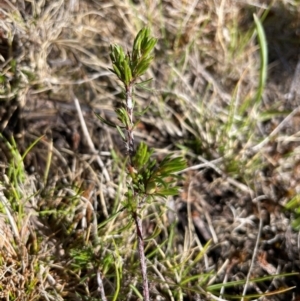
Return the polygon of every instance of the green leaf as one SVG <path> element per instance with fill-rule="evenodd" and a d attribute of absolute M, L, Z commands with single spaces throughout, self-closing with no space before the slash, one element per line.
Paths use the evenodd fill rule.
<path fill-rule="evenodd" d="M 259 85 L 258 90 L 256 96 L 256 103 L 260 103 L 262 95 L 265 87 L 267 76 L 268 58 L 267 41 L 263 27 L 261 22 L 255 13 L 253 16 L 254 18 L 257 33 L 258 37 L 258 40 L 260 48 L 260 60 L 261 58 L 260 67 L 260 72 Z"/>
<path fill-rule="evenodd" d="M 146 85 L 152 81 L 154 79 L 152 78 L 145 80 L 139 83 L 136 83 L 135 86 L 149 91 L 153 91 L 153 89 L 148 88 Z M 147 108 L 148 110 L 148 107 Z"/>
<path fill-rule="evenodd" d="M 143 29 L 141 29 L 137 35 L 134 41 L 132 52 L 132 60 L 134 61 L 138 60 L 138 59 L 141 55 L 141 46 L 143 31 Z"/>
<path fill-rule="evenodd" d="M 4 84 L 6 81 L 6 77 L 2 74 L 0 74 L 0 84 Z"/>
<path fill-rule="evenodd" d="M 94 113 L 99 120 L 104 123 L 111 127 L 115 128 L 118 126 L 112 122 L 109 121 L 105 119 L 100 115 L 94 112 Z"/>
<path fill-rule="evenodd" d="M 178 194 L 178 189 L 180 188 L 176 187 L 173 187 L 169 188 L 162 188 L 157 190 L 157 195 L 162 196 L 173 196 Z"/>
<path fill-rule="evenodd" d="M 281 111 L 277 110 L 267 110 L 265 111 L 260 113 L 258 117 L 258 120 L 262 122 L 269 121 L 267 120 L 272 120 L 274 118 L 281 117 L 285 117 L 291 113 L 291 110 L 285 110 Z"/>
<path fill-rule="evenodd" d="M 119 64 L 123 62 L 125 58 L 125 53 L 123 49 L 123 48 L 118 45 L 113 44 L 113 45 L 110 46 L 111 53 L 110 51 L 110 57 L 112 61 L 112 63 L 116 63 Z"/>
<path fill-rule="evenodd" d="M 129 57 L 127 55 L 127 58 L 123 61 L 124 77 L 124 81 L 126 85 L 129 85 L 132 80 L 132 75 L 130 65 Z"/>
<path fill-rule="evenodd" d="M 155 160 L 154 163 L 152 159 L 151 161 L 150 158 L 153 152 L 153 150 L 149 150 L 147 146 L 144 142 L 141 142 L 138 147 L 132 161 L 133 161 L 134 167 L 139 171 L 148 164 L 148 168 L 150 163 L 150 165 L 151 165 L 155 164 Z"/>
<path fill-rule="evenodd" d="M 142 45 L 143 50 L 142 51 L 143 57 L 147 57 L 153 50 L 157 42 L 157 39 L 153 38 L 152 38 L 148 40 L 144 47 Z"/>
<path fill-rule="evenodd" d="M 186 161 L 181 157 L 177 157 L 173 158 L 172 159 L 170 155 L 166 156 L 160 164 L 158 169 L 160 173 L 172 175 L 170 174 L 178 172 L 186 168 Z"/>
<path fill-rule="evenodd" d="M 146 188 L 146 193 L 149 194 L 154 194 L 156 192 L 157 188 L 157 187 L 156 183 L 151 181 L 152 182 L 148 182 Z"/>
<path fill-rule="evenodd" d="M 141 44 L 141 47 L 143 50 L 148 43 L 149 38 L 150 34 L 150 29 L 146 27 L 141 31 L 143 32 Z"/>
<path fill-rule="evenodd" d="M 105 227 L 108 223 L 114 220 L 122 211 L 123 210 L 120 210 L 118 211 L 113 214 L 112 214 L 105 220 L 99 224 L 98 225 L 98 230 L 100 230 Z M 55 211 L 56 213 L 56 210 Z"/>
<path fill-rule="evenodd" d="M 206 287 L 207 291 L 211 291 L 210 292 L 218 290 L 222 288 L 233 287 L 237 285 L 241 285 L 245 284 L 246 280 L 244 279 L 245 280 L 240 280 L 224 283 L 220 283 L 212 285 Z M 267 280 L 272 280 L 279 277 L 285 277 L 290 276 L 299 275 L 299 273 L 293 272 L 289 273 L 285 273 L 274 275 L 265 276 L 252 279 L 251 280 L 250 282 L 252 283 L 256 283 L 263 282 Z"/>
<path fill-rule="evenodd" d="M 300 207 L 300 194 L 298 194 L 294 196 L 285 206 L 285 208 L 290 210 L 292 209 L 296 209 L 294 208 Z"/>
<path fill-rule="evenodd" d="M 133 75 L 135 78 L 140 76 L 143 75 L 148 68 L 150 64 L 153 59 L 152 55 L 151 57 L 146 58 L 139 61 L 139 62 L 135 68 L 133 72 Z"/>
<path fill-rule="evenodd" d="M 134 124 L 132 128 L 133 129 L 135 129 L 140 122 L 140 120 L 137 120 Z"/>
<path fill-rule="evenodd" d="M 299 231 L 300 229 L 300 217 L 297 218 L 292 221 L 292 226 L 294 230 Z"/>
<path fill-rule="evenodd" d="M 143 296 L 142 295 L 139 291 L 134 285 L 130 284 L 130 286 L 133 291 L 140 300 L 143 300 Z"/>
<path fill-rule="evenodd" d="M 125 127 L 127 127 L 131 124 L 126 110 L 125 108 L 119 108 L 115 110 L 116 114 L 117 114 L 118 118 Z"/>
<path fill-rule="evenodd" d="M 117 75 L 120 80 L 122 80 L 122 74 L 120 70 L 115 63 L 114 65 L 113 63 L 113 72 Z"/>
<path fill-rule="evenodd" d="M 126 140 L 124 133 L 120 127 L 118 126 L 116 126 L 117 129 L 120 135 L 125 142 Z"/>
<path fill-rule="evenodd" d="M 200 281 L 203 277 L 203 275 L 202 274 L 198 274 L 196 275 L 190 276 L 186 278 L 180 282 L 180 286 L 182 286 L 188 283 L 193 283 L 191 282 L 198 280 L 196 281 Z"/>

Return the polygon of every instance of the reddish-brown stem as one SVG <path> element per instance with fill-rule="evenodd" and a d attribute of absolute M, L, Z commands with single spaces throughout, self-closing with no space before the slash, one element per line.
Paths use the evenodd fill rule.
<path fill-rule="evenodd" d="M 144 249 L 144 244 L 142 230 L 142 219 L 139 217 L 138 212 L 132 212 L 132 216 L 135 222 L 136 226 L 137 235 L 138 241 L 138 250 L 143 281 L 143 297 L 144 301 L 150 301 L 149 287 L 147 273 L 147 266 L 145 254 Z M 129 158 L 131 162 L 133 157 L 135 153 L 134 146 L 134 140 L 133 129 L 134 125 L 133 120 L 133 101 L 132 96 L 133 86 L 133 82 L 126 86 L 125 87 L 126 98 L 125 102 L 126 104 L 126 109 L 128 116 L 129 124 L 126 125 L 127 135 L 127 139 L 126 144 Z M 134 193 L 136 197 L 136 202 L 139 202 L 139 197 Z M 139 204 L 137 204 L 136 208 L 139 208 Z"/>

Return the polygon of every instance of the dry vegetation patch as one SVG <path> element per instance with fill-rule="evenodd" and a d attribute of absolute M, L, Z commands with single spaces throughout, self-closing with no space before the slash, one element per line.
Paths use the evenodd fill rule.
<path fill-rule="evenodd" d="M 300 8 L 297 1 L 265 1 L 259 4 L 252 1 L 121 1 L 14 1 L 0 0 L 0 210 L 0 300 L 101 300 L 99 289 L 103 287 L 108 300 L 138 300 L 135 289 L 141 291 L 141 279 L 136 253 L 136 240 L 131 219 L 122 209 L 122 200 L 126 189 L 124 145 L 115 129 L 99 122 L 94 112 L 112 121 L 117 120 L 113 109 L 120 100 L 122 92 L 110 70 L 109 45 L 114 42 L 130 50 L 135 33 L 146 24 L 158 39 L 153 65 L 144 78 L 153 78 L 152 82 L 136 90 L 136 102 L 139 110 L 149 108 L 136 130 L 137 139 L 155 148 L 155 155 L 159 159 L 170 152 L 184 154 L 190 166 L 183 174 L 181 197 L 169 198 L 166 205 L 160 201 L 148 205 L 144 223 L 152 300 L 233 300 L 233 295 L 261 294 L 295 288 L 282 294 L 254 298 L 261 300 L 298 300 L 300 296 L 299 275 L 221 288 L 209 285 L 300 271 L 298 233 L 291 226 L 295 213 L 286 210 L 285 205 L 292 199 L 299 199 L 299 75 L 299 34 Z M 268 47 L 268 63 L 263 67 L 253 13 L 261 19 Z M 269 72 L 261 97 L 257 100 L 261 71 L 265 66 Z"/>

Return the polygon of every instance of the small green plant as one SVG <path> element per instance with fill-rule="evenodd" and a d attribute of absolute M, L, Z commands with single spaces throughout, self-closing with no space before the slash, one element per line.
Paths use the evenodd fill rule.
<path fill-rule="evenodd" d="M 140 78 L 148 69 L 153 58 L 152 53 L 157 41 L 156 39 L 150 36 L 150 30 L 144 27 L 137 35 L 134 41 L 132 51 L 127 53 L 118 45 L 111 45 L 111 51 L 110 56 L 113 67 L 111 70 L 118 78 L 122 83 L 124 90 L 124 99 L 121 108 L 115 109 L 119 122 L 117 125 L 107 121 L 100 116 L 97 117 L 105 123 L 117 129 L 124 142 L 126 148 L 127 164 L 127 171 L 128 177 L 126 198 L 123 203 L 124 206 L 128 211 L 135 222 L 138 241 L 138 250 L 143 281 L 143 297 L 145 301 L 150 301 L 146 262 L 142 232 L 142 216 L 143 204 L 152 201 L 158 197 L 166 198 L 168 196 L 178 194 L 178 187 L 174 184 L 178 177 L 176 173 L 184 169 L 186 165 L 185 160 L 181 157 L 175 157 L 168 155 L 160 162 L 153 158 L 153 150 L 149 149 L 146 144 L 142 142 L 136 147 L 134 140 L 134 131 L 139 121 L 134 121 L 134 107 L 135 103 L 134 98 L 134 88 Z"/>
<path fill-rule="evenodd" d="M 292 222 L 292 227 L 297 231 L 299 231 L 300 229 L 300 195 L 298 194 L 297 194 L 293 197 L 292 197 L 286 205 L 285 208 L 288 210 L 292 211 L 294 214 L 294 218 Z"/>

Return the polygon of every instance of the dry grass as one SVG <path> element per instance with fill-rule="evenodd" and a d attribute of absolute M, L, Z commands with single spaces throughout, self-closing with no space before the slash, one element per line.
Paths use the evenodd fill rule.
<path fill-rule="evenodd" d="M 134 36 L 146 24 L 158 39 L 154 63 L 144 78 L 154 78 L 149 88 L 136 90 L 136 100 L 139 111 L 149 107 L 136 132 L 137 140 L 144 140 L 154 148 L 157 158 L 171 151 L 184 154 L 190 166 L 183 174 L 182 196 L 168 199 L 167 207 L 160 202 L 148 205 L 144 223 L 151 289 L 153 300 L 233 300 L 233 295 L 260 294 L 295 286 L 294 290 L 276 295 L 255 298 L 261 300 L 298 300 L 300 295 L 299 276 L 294 276 L 233 287 L 212 289 L 209 285 L 300 270 L 298 235 L 291 227 L 292 215 L 284 210 L 286 203 L 299 194 L 299 113 L 298 68 L 300 8 L 296 1 L 265 1 L 259 4 L 253 1 L 115 1 L 12 1 L 0 0 L 0 165 L 1 169 L 0 182 L 0 300 L 101 300 L 99 289 L 103 288 L 108 300 L 138 300 L 135 290 L 141 291 L 139 268 L 135 251 L 136 240 L 131 219 L 121 209 L 126 186 L 123 145 L 118 133 L 99 122 L 92 112 L 96 112 L 111 120 L 116 119 L 113 108 L 119 104 L 121 90 L 109 68 L 109 45 L 114 42 L 130 49 Z M 261 99 L 255 100 L 259 86 L 259 78 L 262 67 L 253 13 L 262 19 L 268 45 L 268 79 Z"/>

